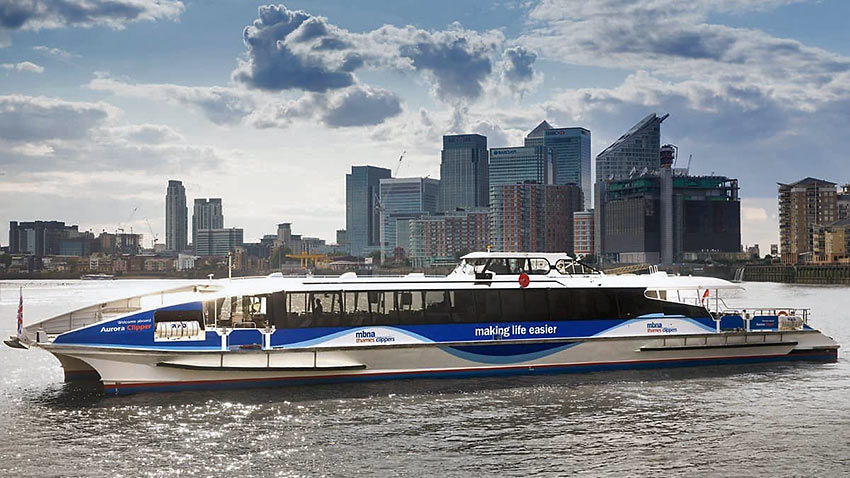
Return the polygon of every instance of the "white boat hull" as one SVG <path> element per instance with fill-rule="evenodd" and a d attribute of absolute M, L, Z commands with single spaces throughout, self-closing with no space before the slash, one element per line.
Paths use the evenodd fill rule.
<path fill-rule="evenodd" d="M 583 372 L 611 369 L 647 368 L 783 360 L 836 360 L 837 344 L 814 329 L 789 332 L 749 332 L 657 337 L 582 338 L 551 341 L 494 341 L 445 344 L 440 343 L 387 346 L 197 352 L 136 350 L 71 346 L 50 346 L 44 347 L 61 358 L 63 365 L 82 369 L 83 364 L 97 372 L 107 394 L 123 394 L 144 391 L 285 385 L 328 382 L 426 377 L 452 377 L 480 375 Z M 526 353 L 510 354 L 511 347 L 524 349 Z M 526 352 L 537 347 L 539 352 Z"/>

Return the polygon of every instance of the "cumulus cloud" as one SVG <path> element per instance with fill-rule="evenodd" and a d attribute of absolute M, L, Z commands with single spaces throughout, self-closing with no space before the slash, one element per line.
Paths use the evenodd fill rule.
<path fill-rule="evenodd" d="M 244 30 L 243 39 L 248 49 L 248 61 L 241 61 L 233 76 L 235 80 L 256 88 L 274 91 L 292 88 L 297 88 L 309 91 L 322 92 L 332 89 L 345 87 L 354 83 L 354 78 L 350 70 L 341 65 L 320 58 L 296 53 L 288 44 L 309 41 L 328 34 L 328 27 L 324 18 L 314 17 L 303 11 L 292 11 L 281 5 L 269 5 L 259 7 L 259 18 Z"/>
<path fill-rule="evenodd" d="M 100 125 L 118 111 L 113 107 L 104 103 L 73 102 L 53 98 L 16 95 L 0 96 L 0 139 L 15 142 L 32 142 L 50 139 L 77 139 L 85 137 L 91 129 Z"/>
<path fill-rule="evenodd" d="M 537 58 L 536 54 L 521 46 L 516 46 L 505 50 L 503 55 L 504 59 L 502 63 L 502 73 L 505 79 L 514 83 L 523 83 L 533 81 L 535 73 L 533 69 L 533 65 Z"/>
<path fill-rule="evenodd" d="M 327 18 L 289 9 L 282 5 L 267 5 L 259 8 L 258 18 L 244 30 L 243 38 L 248 51 L 245 59 L 240 61 L 232 76 L 235 81 L 249 87 L 270 91 L 297 89 L 313 92 L 322 92 L 349 87 L 357 83 L 355 72 L 361 69 L 388 69 L 396 71 L 421 73 L 433 83 L 436 97 L 448 101 L 476 99 L 481 95 L 483 83 L 493 70 L 493 58 L 504 39 L 502 33 L 494 30 L 483 33 L 465 29 L 457 23 L 442 31 L 429 31 L 408 26 L 402 28 L 386 25 L 374 30 L 361 33 L 350 32 L 329 22 Z"/>
<path fill-rule="evenodd" d="M 393 93 L 385 90 L 370 88 L 353 88 L 332 101 L 323 115 L 324 123 L 332 127 L 341 127 L 371 125 L 379 124 L 388 118 L 398 115 L 401 111 L 401 99 Z"/>
<path fill-rule="evenodd" d="M 0 4 L 0 29 L 11 30 L 35 30 L 52 28 L 105 26 L 116 29 L 122 28 L 128 24 L 137 21 L 176 20 L 184 9 L 183 2 L 174 0 L 140 1 L 136 0 L 3 0 Z"/>
<path fill-rule="evenodd" d="M 25 72 L 41 74 L 44 71 L 44 67 L 41 66 L 28 61 L 23 61 L 16 63 L 10 63 L 0 64 L 0 68 L 9 71 Z"/>

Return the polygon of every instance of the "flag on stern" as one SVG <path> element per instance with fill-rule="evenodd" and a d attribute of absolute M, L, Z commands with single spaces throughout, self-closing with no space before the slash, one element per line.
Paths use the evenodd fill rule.
<path fill-rule="evenodd" d="M 23 336 L 23 306 L 22 287 L 19 293 L 19 305 L 17 311 L 17 338 L 22 340 Z"/>

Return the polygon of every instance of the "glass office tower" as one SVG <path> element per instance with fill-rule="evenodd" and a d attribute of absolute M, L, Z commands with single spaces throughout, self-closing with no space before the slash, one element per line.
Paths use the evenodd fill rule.
<path fill-rule="evenodd" d="M 489 191 L 487 137 L 477 134 L 464 134 L 443 136 L 443 149 L 441 155 L 440 177 L 441 187 L 438 203 L 438 210 L 451 212 L 459 208 L 464 209 L 487 206 L 489 201 Z"/>
<path fill-rule="evenodd" d="M 380 235 L 379 212 L 376 206 L 378 199 L 380 180 L 392 177 L 389 169 L 371 166 L 352 166 L 351 173 L 346 175 L 346 229 L 352 255 L 362 257 L 375 250 L 379 250 Z"/>

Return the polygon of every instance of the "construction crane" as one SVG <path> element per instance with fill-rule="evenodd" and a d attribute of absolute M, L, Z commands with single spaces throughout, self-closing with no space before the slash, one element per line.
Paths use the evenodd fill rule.
<path fill-rule="evenodd" d="M 125 230 L 123 226 L 131 221 L 135 214 L 138 208 L 139 207 L 134 207 L 131 212 L 127 219 L 122 223 L 119 223 L 117 228 L 116 229 L 116 233 L 119 231 L 123 233 Z M 132 225 L 131 227 L 131 235 L 132 233 Z"/>
<path fill-rule="evenodd" d="M 158 241 L 158 235 L 154 233 L 154 232 L 150 223 L 146 216 L 145 221 L 147 225 L 152 238 L 152 249 L 156 250 L 155 249 L 156 244 Z"/>
<path fill-rule="evenodd" d="M 398 160 L 398 161 L 394 174 L 395 177 L 398 177 L 398 175 L 402 161 L 406 153 L 405 149 L 401 154 Z"/>

